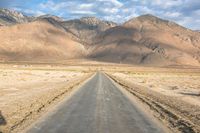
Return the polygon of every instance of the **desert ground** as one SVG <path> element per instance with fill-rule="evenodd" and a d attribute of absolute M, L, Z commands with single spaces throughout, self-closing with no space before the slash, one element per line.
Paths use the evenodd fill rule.
<path fill-rule="evenodd" d="M 128 82 L 133 83 L 137 85 L 145 87 L 147 89 L 163 94 L 163 95 L 177 97 L 182 100 L 190 104 L 197 105 L 199 106 L 200 104 L 200 73 L 196 72 L 197 73 L 189 72 L 183 72 L 179 73 L 173 72 L 147 72 L 116 72 L 112 74 L 112 75 L 123 79 Z"/>
<path fill-rule="evenodd" d="M 200 69 L 196 68 L 179 68 L 175 67 L 165 68 L 143 67 L 127 65 L 114 64 L 100 63 L 96 62 L 78 63 L 74 63 L 66 64 L 40 64 L 14 63 L 6 64 L 4 63 L 0 64 L 0 131 L 4 133 L 11 132 L 19 132 L 24 130 L 28 126 L 35 122 L 52 108 L 63 100 L 67 98 L 88 80 L 97 72 L 100 71 L 104 73 L 117 84 L 120 86 L 132 96 L 138 100 L 150 114 L 173 132 L 200 132 L 200 126 Z"/>
<path fill-rule="evenodd" d="M 81 67 L 59 67 L 48 65 L 44 66 L 20 65 L 1 65 L 0 70 L 0 103 L 1 117 L 2 115 L 1 122 L 1 132 L 10 132 L 22 125 L 25 124 L 24 127 L 33 120 L 39 117 L 41 113 L 51 105 L 54 104 L 67 94 L 72 90 L 74 86 L 76 86 L 91 75 L 91 72 L 85 69 L 81 69 Z"/>
<path fill-rule="evenodd" d="M 119 71 L 113 70 L 109 70 L 108 74 L 113 80 L 117 82 L 122 86 L 129 92 L 146 104 L 149 109 L 153 111 L 153 115 L 162 121 L 166 125 L 175 132 L 199 132 L 200 130 L 200 99 L 200 73 L 199 69 L 192 69 L 162 68 L 156 68 L 158 69 L 152 68 L 128 68 Z"/>

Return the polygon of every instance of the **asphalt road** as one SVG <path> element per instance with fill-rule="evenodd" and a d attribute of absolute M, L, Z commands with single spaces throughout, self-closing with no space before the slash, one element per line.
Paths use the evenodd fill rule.
<path fill-rule="evenodd" d="M 44 119 L 39 121 L 26 132 L 30 133 L 161 133 L 165 132 L 164 129 L 159 126 L 137 108 L 137 105 L 135 105 L 121 92 L 105 74 L 98 72 L 95 76 L 82 86 L 70 99 L 65 102 L 50 115 Z"/>

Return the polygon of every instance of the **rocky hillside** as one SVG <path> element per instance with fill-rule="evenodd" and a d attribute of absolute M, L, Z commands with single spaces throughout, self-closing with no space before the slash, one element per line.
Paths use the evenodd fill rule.
<path fill-rule="evenodd" d="M 81 58 L 101 61 L 132 64 L 139 65 L 161 66 L 176 65 L 185 65 L 200 66 L 200 33 L 183 27 L 173 22 L 161 19 L 150 14 L 144 15 L 131 19 L 123 24 L 119 25 L 115 23 L 101 20 L 94 17 L 85 17 L 83 18 L 65 21 L 61 18 L 50 15 L 46 15 L 30 19 L 22 14 L 16 12 L 3 9 L 0 14 L 5 14 L 0 17 L 1 25 L 13 25 L 11 26 L 0 26 L 0 60 L 4 61 L 13 60 L 50 60 L 54 59 L 59 60 L 75 58 Z M 7 15 L 7 17 L 1 17 Z M 18 23 L 24 23 L 19 25 Z"/>
<path fill-rule="evenodd" d="M 172 22 L 158 18 L 154 16 L 148 14 L 134 18 L 130 20 L 122 25 L 111 28 L 102 33 L 96 38 L 96 42 L 93 46 L 94 51 L 89 57 L 104 61 L 109 61 L 111 60 L 116 62 L 136 64 L 158 65 L 199 65 L 200 61 L 200 34 L 191 30 L 187 29 Z"/>
<path fill-rule="evenodd" d="M 36 19 L 52 19 L 59 22 L 65 21 L 63 19 L 57 16 L 52 15 L 48 14 L 47 15 L 43 15 L 35 18 Z"/>
<path fill-rule="evenodd" d="M 85 45 L 90 45 L 94 42 L 97 35 L 106 30 L 117 25 L 116 23 L 107 21 L 103 21 L 97 18 L 93 17 L 84 17 L 80 19 L 71 20 L 62 22 L 62 25 L 75 35 L 76 37 L 80 39 L 81 43 Z"/>
<path fill-rule="evenodd" d="M 1 26 L 6 25 L 12 25 L 14 24 L 28 22 L 31 18 L 30 16 L 30 18 L 22 14 L 22 13 L 11 10 L 5 9 L 0 9 L 0 24 Z"/>

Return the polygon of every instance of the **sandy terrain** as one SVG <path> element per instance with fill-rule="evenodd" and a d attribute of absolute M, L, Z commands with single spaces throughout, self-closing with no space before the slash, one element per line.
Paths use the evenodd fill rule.
<path fill-rule="evenodd" d="M 74 86 L 78 84 L 87 78 L 92 74 L 77 68 L 76 67 L 72 68 L 64 68 L 66 69 L 61 68 L 56 70 L 52 70 L 48 68 L 37 67 L 37 69 L 33 67 L 29 67 L 25 68 L 14 65 L 10 67 L 6 67 L 7 69 L 1 66 L 0 71 L 0 111 L 2 117 L 0 120 L 1 131 L 6 132 L 15 131 L 17 128 L 22 126 L 27 121 L 31 121 L 39 116 L 47 107 L 51 105 L 57 101 L 63 96 L 67 94 L 72 88 Z"/>
<path fill-rule="evenodd" d="M 185 72 L 178 73 L 174 72 L 167 71 L 169 72 L 147 72 L 136 71 L 110 72 L 108 73 L 111 77 L 113 79 L 125 88 L 132 94 L 138 98 L 144 103 L 149 106 L 154 113 L 154 115 L 175 132 L 200 132 L 200 126 L 199 128 L 200 122 L 200 92 L 200 74 L 196 72 L 195 73 L 190 71 L 184 70 Z"/>
<path fill-rule="evenodd" d="M 129 74 L 123 73 L 114 73 L 115 76 L 122 77 L 126 80 L 135 84 L 143 86 L 147 88 L 148 89 L 161 93 L 164 95 L 178 97 L 188 103 L 200 106 L 200 73 L 154 73 L 139 73 L 135 72 L 137 73 L 127 73 Z"/>
<path fill-rule="evenodd" d="M 64 63 L 60 64 L 32 64 L 24 65 L 23 62 L 18 64 L 1 64 L 0 67 L 0 131 L 7 132 L 18 132 L 25 128 L 28 125 L 32 123 L 42 115 L 50 110 L 54 105 L 63 100 L 63 98 L 70 95 L 73 90 L 91 76 L 95 72 L 99 70 L 107 73 L 114 80 L 145 104 L 153 113 L 155 117 L 162 121 L 164 125 L 170 128 L 175 132 L 199 132 L 200 130 L 200 87 L 200 70 L 196 68 L 184 68 L 180 69 L 176 68 L 159 68 L 143 67 L 115 64 L 110 64 L 95 62 L 87 62 L 78 60 L 75 62 L 80 64 L 76 65 L 68 61 L 68 66 Z"/>

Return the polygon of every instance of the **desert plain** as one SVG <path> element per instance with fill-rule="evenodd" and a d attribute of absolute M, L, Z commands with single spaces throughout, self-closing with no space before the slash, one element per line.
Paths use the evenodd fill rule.
<path fill-rule="evenodd" d="M 13 130 L 27 121 L 37 117 L 37 115 L 50 105 L 51 105 L 66 95 L 73 87 L 77 85 L 85 79 L 92 73 L 87 70 L 81 67 L 64 67 L 54 66 L 53 69 L 51 65 L 43 65 L 39 66 L 31 65 L 17 65 L 1 65 L 0 72 L 0 89 L 1 87 L 0 96 L 1 124 L 1 128 L 3 132 L 9 132 Z"/>
<path fill-rule="evenodd" d="M 3 63 L 0 66 L 0 112 L 1 110 L 0 126 L 1 132 L 21 132 L 50 110 L 64 99 L 69 98 L 75 91 L 95 74 L 99 71 L 104 73 L 117 84 L 134 97 L 143 105 L 145 109 L 149 111 L 149 114 L 153 116 L 166 126 L 173 132 L 199 132 L 200 118 L 200 69 L 196 68 L 179 68 L 173 67 L 169 68 L 141 67 L 136 66 L 93 62 L 83 63 L 77 63 L 63 64 L 48 64 L 12 63 L 7 64 Z"/>

